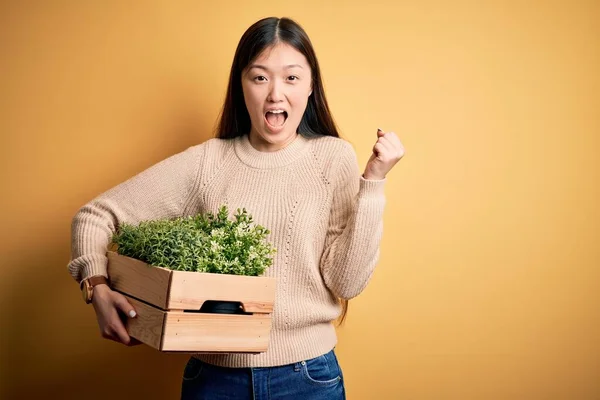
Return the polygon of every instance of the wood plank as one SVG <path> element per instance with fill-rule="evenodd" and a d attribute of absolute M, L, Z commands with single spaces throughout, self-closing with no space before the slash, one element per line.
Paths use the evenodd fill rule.
<path fill-rule="evenodd" d="M 112 251 L 107 252 L 108 262 L 108 274 L 110 279 L 110 283 L 112 288 L 157 306 L 163 309 L 167 309 L 170 282 L 172 271 L 165 268 L 157 267 L 152 267 L 145 263 L 139 260 L 121 255 Z"/>
<path fill-rule="evenodd" d="M 172 271 L 171 291 L 167 308 L 173 310 L 199 310 L 203 303 L 208 300 L 241 302 L 246 312 L 259 313 L 272 313 L 274 304 L 276 284 L 276 278 L 262 276 L 258 277 L 179 271 Z"/>
<path fill-rule="evenodd" d="M 171 311 L 166 314 L 162 351 L 182 351 L 212 353 L 228 352 L 249 353 L 257 353 L 266 351 L 268 347 L 271 324 L 271 316 L 263 314 L 245 315 L 210 314 L 199 313 L 177 312 Z"/>
<path fill-rule="evenodd" d="M 128 318 L 125 325 L 129 335 L 150 346 L 158 350 L 162 349 L 162 340 L 165 320 L 166 312 L 125 295 L 127 299 L 133 306 L 137 313 L 136 318 Z"/>

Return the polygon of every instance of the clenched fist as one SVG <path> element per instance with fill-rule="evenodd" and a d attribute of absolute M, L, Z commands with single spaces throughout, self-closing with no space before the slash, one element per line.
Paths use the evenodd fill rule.
<path fill-rule="evenodd" d="M 404 155 L 405 151 L 403 146 L 396 134 L 393 132 L 384 132 L 380 129 L 378 129 L 377 134 L 378 138 L 373 148 L 373 153 L 368 161 L 363 175 L 364 179 L 371 180 L 381 180 L 385 178 L 387 174 L 392 168 Z"/>

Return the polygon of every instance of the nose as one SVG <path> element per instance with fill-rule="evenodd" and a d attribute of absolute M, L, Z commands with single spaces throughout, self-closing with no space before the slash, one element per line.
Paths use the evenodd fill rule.
<path fill-rule="evenodd" d="M 284 96 L 282 91 L 281 84 L 278 80 L 273 80 L 270 86 L 270 88 L 267 100 L 270 102 L 278 102 L 282 101 Z"/>

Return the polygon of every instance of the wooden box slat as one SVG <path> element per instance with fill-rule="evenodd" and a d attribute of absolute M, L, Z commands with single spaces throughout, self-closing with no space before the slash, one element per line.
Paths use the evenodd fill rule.
<path fill-rule="evenodd" d="M 273 300 L 275 293 L 275 279 L 264 277 L 238 276 L 221 274 L 200 273 L 180 271 L 172 271 L 171 290 L 167 308 L 171 310 L 198 310 L 206 300 L 229 301 L 238 301 L 242 303 L 245 311 L 255 313 L 271 313 L 273 309 Z"/>
<path fill-rule="evenodd" d="M 276 282 L 275 278 L 265 277 L 241 276 L 181 271 L 175 271 L 160 267 L 150 267 L 144 262 L 112 252 L 108 252 L 109 264 L 109 273 L 113 289 L 126 293 L 133 297 L 141 299 L 165 310 L 199 310 L 206 300 L 227 301 L 237 301 L 241 302 L 246 312 L 259 313 L 271 313 L 273 309 L 273 303 L 275 295 Z"/>
<path fill-rule="evenodd" d="M 203 352 L 263 352 L 267 350 L 271 323 L 270 315 L 260 314 L 249 315 L 193 313 L 183 312 L 170 312 L 166 317 L 162 351 L 171 351 L 184 348 L 194 351 Z"/>
<path fill-rule="evenodd" d="M 162 309 L 167 309 L 170 284 L 172 274 L 171 270 L 160 267 L 154 267 L 150 268 L 148 264 L 133 258 L 120 255 L 112 251 L 107 252 L 108 262 L 108 271 L 111 287 L 119 292 L 126 293 L 134 297 L 141 299 Z"/>
<path fill-rule="evenodd" d="M 126 327 L 129 335 L 158 350 L 163 351 L 175 352 L 182 351 L 204 353 L 236 352 L 259 353 L 267 350 L 271 325 L 271 319 L 269 315 L 262 314 L 246 315 L 211 314 L 179 311 L 168 312 L 157 309 L 125 295 L 134 308 L 138 311 L 138 317 L 127 320 Z"/>
<path fill-rule="evenodd" d="M 126 323 L 126 328 L 129 335 L 150 346 L 159 350 L 162 348 L 162 341 L 164 328 L 164 324 L 167 312 L 151 306 L 126 295 L 124 295 L 137 312 L 136 318 L 127 318 Z"/>

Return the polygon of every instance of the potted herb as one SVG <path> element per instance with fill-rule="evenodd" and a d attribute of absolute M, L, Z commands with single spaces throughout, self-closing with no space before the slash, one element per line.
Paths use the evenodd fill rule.
<path fill-rule="evenodd" d="M 112 238 L 112 248 L 108 253 L 108 271 L 111 287 L 125 295 L 138 312 L 138 317 L 127 321 L 129 335 L 162 351 L 207 352 L 261 352 L 267 349 L 275 292 L 275 278 L 261 276 L 272 263 L 272 255 L 277 251 L 265 238 L 271 231 L 259 225 L 255 226 L 247 211 L 238 209 L 233 220 L 228 220 L 228 208 L 222 205 L 217 214 L 208 213 L 172 219 L 145 221 L 137 225 L 122 224 Z"/>

